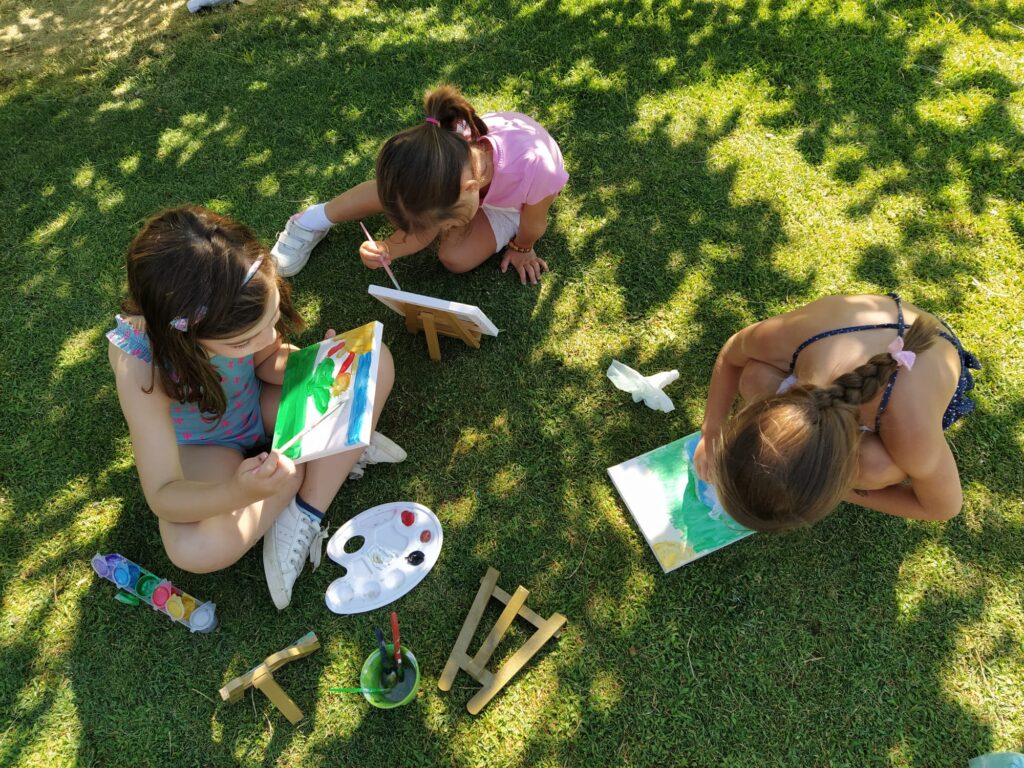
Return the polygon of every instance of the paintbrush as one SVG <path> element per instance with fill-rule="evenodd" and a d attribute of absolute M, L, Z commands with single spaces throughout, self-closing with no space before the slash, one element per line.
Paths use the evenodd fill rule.
<path fill-rule="evenodd" d="M 397 612 L 392 611 L 390 617 L 394 649 L 393 653 L 397 677 L 399 681 L 404 680 L 404 670 L 402 663 L 399 628 Z"/>
<path fill-rule="evenodd" d="M 379 627 L 374 630 L 379 647 L 380 661 L 380 678 L 381 686 L 390 689 L 394 687 L 397 682 L 397 673 L 391 662 L 387 652 L 382 630 Z"/>
<path fill-rule="evenodd" d="M 382 259 L 382 265 L 395 287 L 395 289 L 401 291 L 400 287 L 389 265 Z M 368 241 L 376 243 L 375 239 L 371 235 L 365 226 L 360 220 L 359 224 L 363 231 Z"/>
<path fill-rule="evenodd" d="M 350 398 L 342 398 L 340 401 L 330 408 L 318 419 L 287 441 L 286 443 L 276 450 L 283 455 L 289 449 L 314 429 L 326 420 L 336 411 L 348 402 Z"/>

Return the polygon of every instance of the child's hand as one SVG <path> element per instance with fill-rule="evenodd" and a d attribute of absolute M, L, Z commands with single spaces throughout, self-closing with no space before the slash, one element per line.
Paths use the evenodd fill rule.
<path fill-rule="evenodd" d="M 259 500 L 265 499 L 283 490 L 288 482 L 296 473 L 296 467 L 292 460 L 272 450 L 269 454 L 265 452 L 243 461 L 236 471 L 234 479 L 239 488 L 250 497 Z"/>
<path fill-rule="evenodd" d="M 525 285 L 528 277 L 531 284 L 536 285 L 542 272 L 550 270 L 545 261 L 539 258 L 532 247 L 528 253 L 515 252 L 509 248 L 505 252 L 500 267 L 502 273 L 506 273 L 510 262 L 519 275 L 521 284 Z"/>
<path fill-rule="evenodd" d="M 378 269 L 386 264 L 390 266 L 391 260 L 389 247 L 387 243 L 383 241 L 375 241 L 369 240 L 363 242 L 360 247 L 359 252 L 362 262 L 367 268 L 374 269 Z"/>
<path fill-rule="evenodd" d="M 694 469 L 699 479 L 705 482 L 709 482 L 709 468 L 713 455 L 714 447 L 708 448 L 709 440 L 702 436 L 694 452 Z"/>

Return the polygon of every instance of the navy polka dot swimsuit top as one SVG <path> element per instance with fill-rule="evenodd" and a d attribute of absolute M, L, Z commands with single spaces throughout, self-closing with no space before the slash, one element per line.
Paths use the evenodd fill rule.
<path fill-rule="evenodd" d="M 981 364 L 975 355 L 965 350 L 959 340 L 948 325 L 940 319 L 945 330 L 938 334 L 956 348 L 960 358 L 961 368 L 957 388 L 943 416 L 942 425 L 944 430 L 975 409 L 975 403 L 965 394 L 974 388 L 974 380 L 970 370 L 981 370 Z M 797 381 L 793 373 L 800 352 L 811 344 L 821 339 L 843 334 L 876 329 L 895 329 L 899 337 L 903 337 L 906 329 L 900 297 L 893 292 L 888 295 L 895 301 L 897 312 L 897 323 L 874 324 L 845 327 L 822 332 L 811 337 L 800 344 L 794 352 L 789 368 L 789 375 L 779 390 L 784 391 Z M 883 392 L 875 418 L 873 431 L 878 433 L 882 415 L 886 408 L 898 375 L 898 370 L 889 379 Z"/>

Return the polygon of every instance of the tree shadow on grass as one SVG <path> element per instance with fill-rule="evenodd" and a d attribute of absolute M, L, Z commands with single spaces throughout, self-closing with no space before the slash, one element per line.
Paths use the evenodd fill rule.
<path fill-rule="evenodd" d="M 982 615 L 986 596 L 976 588 L 929 594 L 909 621 L 894 603 L 901 563 L 937 530 L 847 511 L 809 532 L 749 540 L 664 578 L 604 480 L 604 468 L 696 428 L 691 406 L 666 419 L 630 406 L 600 375 L 611 356 L 671 368 L 683 359 L 682 402 L 697 408 L 714 355 L 727 336 L 769 307 L 810 298 L 819 274 L 792 276 L 772 258 L 789 237 L 771 198 L 736 203 L 737 167 L 711 165 L 710 152 L 736 132 L 741 112 L 700 120 L 685 137 L 643 114 L 643 100 L 752 71 L 790 106 L 767 127 L 805 131 L 798 148 L 810 163 L 825 164 L 838 143 L 863 144 L 867 154 L 835 165 L 836 181 L 853 186 L 872 166 L 913 162 L 923 132 L 930 171 L 914 170 L 856 214 L 865 216 L 888 195 L 910 193 L 938 205 L 951 178 L 943 162 L 969 167 L 967 215 L 995 194 L 1015 200 L 1013 164 L 997 155 L 974 159 L 986 141 L 1020 139 L 1005 114 L 1009 83 L 999 74 L 957 82 L 956 89 L 992 92 L 994 101 L 966 137 L 906 115 L 906 107 L 934 96 L 923 67 L 938 68 L 946 49 L 911 54 L 908 35 L 873 19 L 889 36 L 876 41 L 862 25 L 756 5 L 595 5 L 574 13 L 555 5 L 402 4 L 392 16 L 336 21 L 327 15 L 213 17 L 186 36 L 142 44 L 84 94 L 23 93 L 7 105 L 0 127 L 11 136 L 17 124 L 45 126 L 18 139 L 22 156 L 4 190 L 16 203 L 7 233 L 24 247 L 13 258 L 18 311 L 4 314 L 3 367 L 19 370 L 32 386 L 15 390 L 11 415 L 48 429 L 17 427 L 3 460 L 34 452 L 51 463 L 2 482 L 15 514 L 3 521 L 3 599 L 21 596 L 22 582 L 57 584 L 55 602 L 20 614 L 22 642 L 4 645 L 1 666 L 16 671 L 2 698 L 19 723 L 3 762 L 16 762 L 59 704 L 78 715 L 78 759 L 106 764 L 131 753 L 138 764 L 301 761 L 387 762 L 401 745 L 426 763 L 479 764 L 496 754 L 512 765 L 618 759 L 635 764 L 761 762 L 768 753 L 787 763 L 883 764 L 932 765 L 986 751 L 992 734 L 973 712 L 950 698 L 940 673 L 957 650 L 955 634 Z M 384 319 L 400 375 L 382 427 L 410 450 L 410 460 L 344 490 L 331 513 L 336 521 L 388 498 L 414 498 L 438 511 L 447 531 L 445 556 L 424 584 L 399 603 L 414 648 L 428 668 L 418 706 L 401 718 L 322 699 L 323 678 L 353 674 L 385 614 L 325 619 L 321 594 L 337 573 L 330 564 L 300 581 L 288 612 L 267 615 L 258 552 L 224 575 L 186 577 L 168 564 L 125 457 L 124 432 L 105 368 L 101 333 L 121 291 L 120 255 L 140 219 L 162 205 L 189 200 L 212 205 L 255 226 L 266 241 L 308 194 L 323 198 L 368 176 L 380 141 L 419 119 L 418 99 L 439 78 L 536 114 L 562 142 L 574 178 L 562 204 L 602 223 L 583 236 L 554 229 L 544 240 L 556 269 L 540 293 L 495 278 L 493 265 L 456 279 L 426 259 L 402 267 L 418 290 L 482 305 L 507 333 L 473 353 L 446 342 L 444 365 L 434 366 L 382 306 L 361 293 L 368 274 L 350 258 L 358 235 L 336 231 L 294 284 L 315 324 Z M 504 586 L 527 585 L 536 610 L 569 615 L 570 629 L 473 722 L 460 712 L 468 691 L 441 696 L 432 688 L 481 576 L 490 563 L 502 569 Z M 97 549 L 119 549 L 221 607 L 222 628 L 212 638 L 191 637 L 162 617 L 110 603 L 112 585 L 88 582 L 88 557 Z M 292 731 L 262 698 L 222 708 L 210 702 L 220 684 L 311 629 L 347 645 L 298 663 L 281 677 L 310 720 Z M 643 338 L 700 268 L 687 334 L 651 353 Z M 544 343 L 610 322 L 626 323 L 633 342 L 579 358 Z M 909 256 L 918 281 L 937 287 L 978 273 L 976 263 L 931 264 L 924 249 Z M 122 506 L 113 526 L 83 531 L 50 548 L 90 505 Z M 888 289 L 900 270 L 885 266 L 887 251 L 867 251 L 858 277 Z M 954 545 L 955 556 L 987 567 L 1013 562 L 1008 543 L 981 557 L 970 539 Z M 596 276 L 606 277 L 622 302 L 596 312 L 585 300 Z M 945 233 L 941 221 L 901 222 L 909 248 Z M 831 56 L 837 46 L 871 70 L 866 89 Z M 51 687 L 30 702 L 30 689 L 57 674 L 70 677 L 72 702 Z M 72 601 L 81 618 L 54 643 L 60 600 Z M 684 190 L 678 210 L 661 209 L 658 192 L 676 180 Z M 255 39 L 288 36 L 288 55 L 265 57 Z M 56 145 L 63 154 L 59 178 L 34 164 Z M 510 63 L 506 40 L 515 31 L 521 56 Z M 534 723 L 525 737 L 513 725 L 525 711 Z M 963 296 L 950 292 L 937 309 L 956 309 Z M 853 114 L 854 141 L 836 134 Z M 1009 437 L 1000 443 L 1004 456 L 1020 454 Z"/>

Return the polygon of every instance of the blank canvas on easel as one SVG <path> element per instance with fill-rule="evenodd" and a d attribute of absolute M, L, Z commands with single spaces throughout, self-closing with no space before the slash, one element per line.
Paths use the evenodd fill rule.
<path fill-rule="evenodd" d="M 472 348 L 478 348 L 481 335 L 498 336 L 499 330 L 483 312 L 476 306 L 438 299 L 379 286 L 372 284 L 367 292 L 406 319 L 407 329 L 413 333 L 423 332 L 426 338 L 430 357 L 436 361 L 440 359 L 439 335 L 460 339 Z"/>

